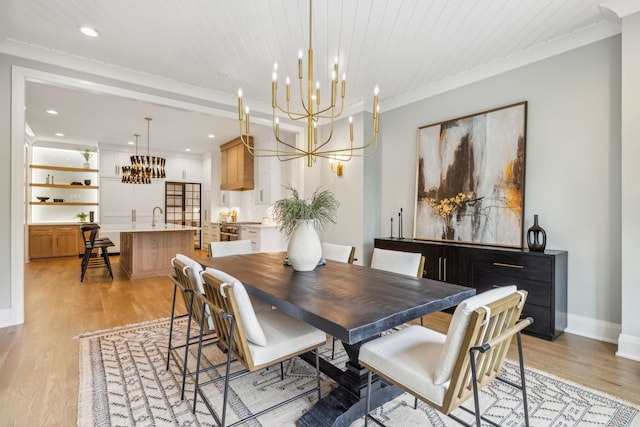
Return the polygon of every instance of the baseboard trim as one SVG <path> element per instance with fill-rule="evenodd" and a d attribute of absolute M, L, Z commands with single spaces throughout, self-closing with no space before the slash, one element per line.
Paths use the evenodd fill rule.
<path fill-rule="evenodd" d="M 617 344 L 618 342 L 618 338 L 621 332 L 621 325 L 619 324 L 598 320 L 578 315 L 568 314 L 567 318 L 568 326 L 565 330 L 565 332 L 574 334 L 610 343 Z"/>
<path fill-rule="evenodd" d="M 24 323 L 24 318 L 16 318 L 18 317 L 14 310 L 9 308 L 7 309 L 0 309 L 0 328 L 12 326 Z"/>
<path fill-rule="evenodd" d="M 626 358 L 631 360 L 640 361 L 640 338 L 638 337 L 624 334 L 620 333 L 618 341 L 618 351 L 616 352 L 616 356 Z"/>

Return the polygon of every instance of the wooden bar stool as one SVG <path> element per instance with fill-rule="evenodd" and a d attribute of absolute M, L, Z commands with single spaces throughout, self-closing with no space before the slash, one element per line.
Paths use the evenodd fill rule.
<path fill-rule="evenodd" d="M 87 224 L 81 226 L 81 230 L 85 247 L 81 265 L 81 282 L 83 281 L 87 268 L 106 266 L 112 280 L 113 279 L 113 275 L 107 248 L 115 245 L 109 238 L 103 237 L 100 238 L 96 236 L 101 226 L 94 224 Z"/>

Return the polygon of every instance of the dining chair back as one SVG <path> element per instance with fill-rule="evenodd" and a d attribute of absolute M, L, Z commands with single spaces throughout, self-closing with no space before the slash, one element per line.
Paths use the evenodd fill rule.
<path fill-rule="evenodd" d="M 237 279 L 219 270 L 208 268 L 202 273 L 205 295 L 196 295 L 203 307 L 209 305 L 220 342 L 219 344 L 227 356 L 224 378 L 224 391 L 222 415 L 221 420 L 208 402 L 206 395 L 201 389 L 211 381 L 199 382 L 201 350 L 198 351 L 198 367 L 196 371 L 193 410 L 195 414 L 198 393 L 221 426 L 225 425 L 229 381 L 242 375 L 238 371 L 230 372 L 231 360 L 235 358 L 244 366 L 246 372 L 250 372 L 276 364 L 315 349 L 316 365 L 316 386 L 256 414 L 251 415 L 233 424 L 239 424 L 285 404 L 314 392 L 320 397 L 319 359 L 317 348 L 326 343 L 326 334 L 316 328 L 277 310 L 258 312 L 254 311 L 244 285 Z"/>
<path fill-rule="evenodd" d="M 368 396 L 370 392 L 371 373 L 375 373 L 438 410 L 460 422 L 451 412 L 473 396 L 475 408 L 476 425 L 480 426 L 481 416 L 478 391 L 498 377 L 513 337 L 517 337 L 520 373 L 520 384 L 504 380 L 508 384 L 520 389 L 523 397 L 523 409 L 525 422 L 528 426 L 528 412 L 521 340 L 520 332 L 533 322 L 533 318 L 519 319 L 527 296 L 526 291 L 510 286 L 495 289 L 479 294 L 464 301 L 456 308 L 446 335 L 421 326 L 413 325 L 393 333 L 363 344 L 359 354 L 359 363 L 369 370 Z M 370 413 L 368 400 L 365 413 Z"/>
<path fill-rule="evenodd" d="M 346 263 L 354 263 L 355 246 L 343 245 L 325 242 L 322 242 L 322 258 L 327 260 L 331 260 Z"/>
<path fill-rule="evenodd" d="M 423 277 L 425 258 L 422 254 L 418 253 L 391 250 L 378 248 L 374 248 L 371 264 L 371 268 L 402 274 L 419 277 Z"/>
<path fill-rule="evenodd" d="M 84 245 L 84 251 L 81 266 L 81 283 L 84 279 L 87 268 L 106 266 L 110 276 L 113 280 L 113 274 L 109 257 L 108 248 L 116 245 L 108 238 L 104 237 L 98 237 L 98 233 L 100 229 L 100 225 L 94 223 L 83 225 L 80 228 L 82 234 Z"/>
<path fill-rule="evenodd" d="M 253 253 L 252 245 L 251 240 L 247 239 L 230 241 L 209 242 L 209 257 L 213 258 L 217 257 L 234 255 L 247 254 Z"/>
<path fill-rule="evenodd" d="M 171 261 L 174 271 L 176 279 L 186 289 L 188 289 L 195 293 L 204 293 L 204 289 L 201 278 L 202 266 L 196 261 L 182 254 L 178 254 Z M 191 294 L 184 292 L 183 297 L 187 310 L 191 310 L 193 319 L 199 324 L 201 314 L 200 310 L 193 310 L 192 306 L 194 298 Z M 210 314 L 207 309 L 205 313 L 207 321 L 204 324 L 205 330 L 205 334 L 213 332 L 214 328 L 213 322 Z"/>

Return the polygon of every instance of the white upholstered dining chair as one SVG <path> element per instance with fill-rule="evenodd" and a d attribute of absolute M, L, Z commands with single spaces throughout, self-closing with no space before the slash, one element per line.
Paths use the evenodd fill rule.
<path fill-rule="evenodd" d="M 172 357 L 182 374 L 182 383 L 181 387 L 182 399 L 184 395 L 186 378 L 189 374 L 188 361 L 188 353 L 189 345 L 198 341 L 201 335 L 205 338 L 205 344 L 216 342 L 217 338 L 209 307 L 205 307 L 204 313 L 197 305 L 195 295 L 205 293 L 201 278 L 202 266 L 196 261 L 182 254 L 178 254 L 171 260 L 171 264 L 174 269 L 174 275 L 168 275 L 174 285 L 173 299 L 171 313 L 168 343 L 167 362 L 166 368 L 169 369 L 170 362 Z M 186 333 L 184 342 L 176 344 L 174 343 L 173 334 L 176 320 L 182 317 L 187 317 Z M 183 315 L 176 315 L 176 300 L 178 292 L 182 295 L 187 313 Z M 192 326 L 191 322 L 192 318 L 198 325 L 202 324 L 202 334 L 198 333 L 192 336 L 191 330 Z M 174 355 L 180 348 L 184 350 L 181 358 Z M 200 320 L 204 314 L 205 321 Z"/>
<path fill-rule="evenodd" d="M 315 351 L 316 386 L 271 407 L 249 415 L 241 420 L 235 421 L 234 425 L 253 419 L 265 413 L 316 391 L 320 400 L 320 385 L 318 348 L 326 343 L 326 333 L 279 310 L 274 310 L 259 312 L 254 311 L 244 285 L 237 279 L 219 270 L 208 268 L 201 274 L 206 294 L 197 296 L 203 306 L 210 306 L 222 350 L 227 354 L 223 378 L 217 378 L 200 383 L 201 347 L 198 351 L 193 407 L 195 413 L 198 393 L 220 426 L 225 426 L 229 381 L 242 375 L 242 372 L 230 372 L 232 359 L 238 360 L 245 368 L 243 372 L 251 372 L 277 364 L 309 351 Z M 209 403 L 203 389 L 207 385 L 224 379 L 222 415 L 218 416 Z"/>
<path fill-rule="evenodd" d="M 493 425 L 498 425 L 482 416 L 479 406 L 479 389 L 498 377 L 513 336 L 517 337 L 520 372 L 520 384 L 504 380 L 508 384 L 521 390 L 523 399 L 522 406 L 525 423 L 528 427 L 528 412 L 520 332 L 534 321 L 530 318 L 519 319 L 528 294 L 525 290 L 519 291 L 513 285 L 494 289 L 467 299 L 457 306 L 446 335 L 418 325 L 414 325 L 365 343 L 360 348 L 359 363 L 369 370 L 365 416 L 365 427 L 369 418 L 371 382 L 373 372 L 464 425 L 464 421 L 452 415 L 452 411 L 473 396 L 474 400 L 476 425 L 480 426 L 481 419 Z"/>
<path fill-rule="evenodd" d="M 400 251 L 377 248 L 374 248 L 371 264 L 371 268 L 402 274 L 420 277 L 423 277 L 425 258 L 421 253 L 417 253 Z"/>
<path fill-rule="evenodd" d="M 210 242 L 209 247 L 209 256 L 212 258 L 235 255 L 251 254 L 253 251 L 251 240 L 247 239 L 242 239 L 244 240 Z M 257 298 L 250 297 L 252 305 L 256 311 L 271 310 L 273 307 L 269 304 Z"/>
<path fill-rule="evenodd" d="M 247 254 L 253 253 L 252 247 L 251 240 L 247 239 L 241 240 L 209 242 L 209 257 L 217 257 L 234 255 Z"/>
<path fill-rule="evenodd" d="M 417 253 L 400 251 L 377 248 L 374 248 L 371 264 L 371 268 L 422 278 L 424 272 L 425 258 L 421 253 Z M 421 317 L 420 322 L 423 326 L 423 318 Z"/>
<path fill-rule="evenodd" d="M 349 263 L 353 263 L 355 254 L 355 246 L 343 245 L 326 242 L 322 242 L 322 258 L 328 260 L 332 260 L 340 262 Z"/>

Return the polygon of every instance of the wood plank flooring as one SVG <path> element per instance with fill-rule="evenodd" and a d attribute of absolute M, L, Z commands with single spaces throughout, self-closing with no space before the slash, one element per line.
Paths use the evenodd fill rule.
<path fill-rule="evenodd" d="M 0 329 L 0 426 L 76 426 L 77 412 L 78 365 L 78 342 L 74 338 L 80 334 L 169 316 L 173 286 L 167 277 L 161 277 L 131 281 L 122 273 L 116 257 L 112 257 L 114 280 L 110 280 L 105 269 L 90 269 L 83 283 L 79 282 L 80 272 L 80 260 L 76 258 L 34 262 L 25 265 L 25 321 L 23 325 Z M 564 333 L 555 343 L 524 336 L 525 364 L 620 397 L 639 405 L 640 363 L 615 357 L 616 346 Z M 438 313 L 424 318 L 426 325 L 445 332 L 450 318 L 448 314 Z"/>

